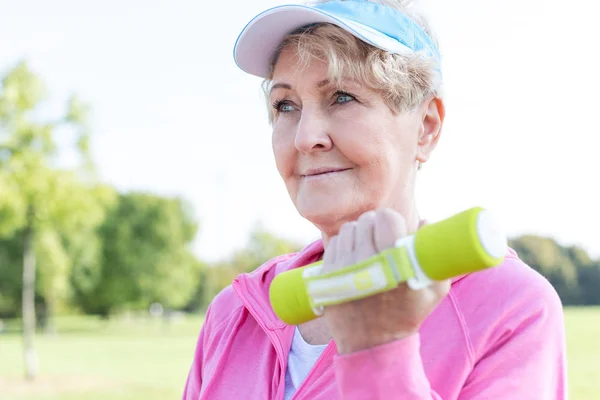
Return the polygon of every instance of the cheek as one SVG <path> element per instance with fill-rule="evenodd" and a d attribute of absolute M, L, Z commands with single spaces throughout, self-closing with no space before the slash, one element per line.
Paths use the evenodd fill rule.
<path fill-rule="evenodd" d="M 352 162 L 363 169 L 368 170 L 372 169 L 376 165 L 381 165 L 385 160 L 390 149 L 389 147 L 391 143 L 386 139 L 386 132 L 380 122 L 373 118 L 355 118 L 346 120 L 345 124 L 340 124 L 336 130 L 336 136 L 335 141 L 336 145 L 342 154 Z"/>
<path fill-rule="evenodd" d="M 276 165 L 280 175 L 285 179 L 289 177 L 293 174 L 295 159 L 295 150 L 293 141 L 288 135 L 286 136 L 276 129 L 274 129 L 272 136 L 272 148 Z"/>
<path fill-rule="evenodd" d="M 352 162 L 359 167 L 358 179 L 362 188 L 375 193 L 393 186 L 395 181 L 403 178 L 403 172 L 414 158 L 415 143 L 410 142 L 411 138 L 405 127 L 388 114 L 381 112 L 356 112 L 353 116 L 345 119 L 346 122 L 338 124 L 336 144 L 342 154 Z"/>

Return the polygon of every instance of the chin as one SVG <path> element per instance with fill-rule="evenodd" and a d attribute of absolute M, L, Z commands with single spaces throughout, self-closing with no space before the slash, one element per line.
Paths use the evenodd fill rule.
<path fill-rule="evenodd" d="M 357 219 L 362 213 L 361 208 L 352 203 L 349 199 L 342 198 L 339 196 L 331 196 L 307 199 L 300 198 L 296 203 L 296 208 L 301 216 L 323 231 L 330 233 L 336 233 L 340 226 L 345 222 Z"/>

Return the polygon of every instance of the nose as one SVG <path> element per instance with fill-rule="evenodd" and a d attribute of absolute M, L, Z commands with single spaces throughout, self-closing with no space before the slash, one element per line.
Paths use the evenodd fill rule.
<path fill-rule="evenodd" d="M 317 111 L 312 111 L 306 107 L 305 107 L 302 112 L 301 118 L 297 126 L 297 130 L 295 138 L 295 146 L 298 151 L 308 153 L 318 151 L 327 151 L 331 149 L 333 144 L 330 136 L 328 132 L 328 124 L 325 116 L 321 113 Z"/>

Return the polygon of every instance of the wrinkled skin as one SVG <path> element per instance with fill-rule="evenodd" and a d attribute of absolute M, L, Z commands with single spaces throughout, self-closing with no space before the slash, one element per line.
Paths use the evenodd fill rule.
<path fill-rule="evenodd" d="M 441 99 L 430 97 L 412 109 L 398 113 L 390 109 L 380 94 L 356 81 L 346 80 L 338 87 L 327 81 L 327 64 L 313 60 L 306 69 L 298 70 L 297 57 L 290 51 L 284 48 L 275 66 L 270 100 L 274 108 L 272 143 L 277 169 L 298 212 L 321 230 L 325 248 L 324 271 L 331 271 L 357 262 L 393 245 L 397 239 L 416 231 L 421 223 L 415 203 L 415 183 L 419 164 L 427 162 L 438 142 L 444 118 L 444 106 Z M 324 317 L 300 327 L 304 337 L 314 337 L 313 343 L 325 342 L 330 337 L 335 339 L 339 353 L 348 353 L 404 338 L 417 332 L 420 326 L 449 290 L 449 282 L 440 282 L 426 289 L 413 292 L 404 283 L 394 290 L 349 303 L 327 307 Z"/>

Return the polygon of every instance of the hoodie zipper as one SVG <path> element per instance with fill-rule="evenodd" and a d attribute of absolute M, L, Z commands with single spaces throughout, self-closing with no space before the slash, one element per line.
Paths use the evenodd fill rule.
<path fill-rule="evenodd" d="M 285 353 L 277 334 L 265 324 L 264 320 L 245 295 L 248 290 L 248 288 L 242 278 L 242 279 L 235 279 L 232 284 L 234 290 L 248 311 L 254 318 L 269 338 L 275 349 L 279 359 L 281 370 L 280 380 L 285 388 L 285 378 L 286 370 Z M 283 399 L 285 392 L 283 388 L 281 398 Z"/>
<path fill-rule="evenodd" d="M 335 345 L 333 341 L 331 341 L 324 350 L 320 357 L 317 360 L 305 378 L 301 383 L 292 396 L 290 400 L 298 400 L 298 396 L 302 396 L 302 390 L 308 383 L 312 378 L 321 368 L 321 364 L 323 364 L 325 360 L 329 359 L 331 354 L 335 349 Z M 282 396 L 280 400 L 283 400 L 283 396 Z"/>
<path fill-rule="evenodd" d="M 281 368 L 280 382 L 282 383 L 278 399 L 283 400 L 285 395 L 285 380 L 287 367 L 285 352 L 277 334 L 274 333 L 265 323 L 259 312 L 249 300 L 245 294 L 249 289 L 243 278 L 234 280 L 232 287 L 248 311 L 255 319 L 259 325 L 267 335 L 274 346 L 280 362 Z M 323 369 L 322 366 L 325 360 L 329 359 L 331 354 L 337 348 L 332 340 L 317 360 L 294 394 L 291 399 L 296 400 L 302 395 L 302 390 L 319 371 Z"/>
<path fill-rule="evenodd" d="M 279 392 L 282 392 L 278 395 L 279 400 L 283 400 L 285 395 L 285 381 L 287 369 L 286 351 L 284 349 L 278 336 L 264 321 L 268 318 L 263 318 L 263 314 L 262 310 L 258 309 L 261 305 L 262 296 L 254 296 L 260 300 L 254 303 L 245 295 L 250 292 L 250 288 L 245 281 L 247 276 L 241 275 L 232 281 L 232 287 L 239 298 L 247 310 L 251 314 L 268 337 L 275 348 L 276 352 L 278 356 L 281 369 Z M 307 381 L 317 372 L 324 359 L 328 358 L 330 353 L 336 348 L 332 340 L 325 349 L 296 391 L 291 399 L 296 399 L 299 394 L 301 395 L 301 389 L 305 386 Z M 304 264 L 308 264 L 311 260 L 305 260 Z M 315 246 L 316 242 L 315 243 L 309 246 Z M 284 325 L 278 329 L 283 329 Z M 317 250 L 322 251 L 322 248 Z"/>

